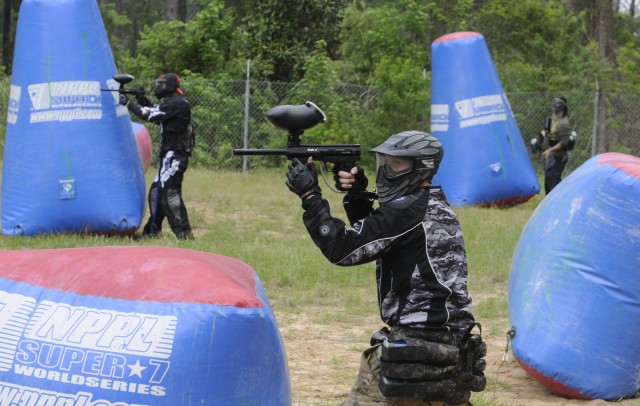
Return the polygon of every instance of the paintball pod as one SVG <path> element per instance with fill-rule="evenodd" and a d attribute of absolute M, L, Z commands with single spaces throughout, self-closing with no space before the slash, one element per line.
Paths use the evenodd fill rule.
<path fill-rule="evenodd" d="M 332 171 L 343 170 L 350 170 L 361 155 L 360 144 L 301 144 L 300 137 L 305 131 L 326 120 L 326 116 L 322 110 L 312 102 L 308 101 L 302 105 L 285 105 L 277 106 L 269 110 L 266 115 L 270 122 L 279 129 L 288 131 L 287 147 L 283 149 L 233 149 L 233 155 L 278 155 L 285 156 L 289 159 L 297 158 L 305 163 L 308 157 L 326 164 L 333 163 Z"/>
<path fill-rule="evenodd" d="M 123 73 L 125 74 L 117 74 L 113 76 L 113 80 L 119 84 L 119 87 L 116 89 L 108 88 L 110 89 L 99 89 L 102 91 L 117 92 L 121 94 L 129 94 L 135 96 L 136 100 L 139 104 L 143 106 L 148 106 L 152 103 L 146 98 L 145 94 L 146 94 L 145 90 L 141 88 L 137 89 L 125 89 L 125 85 L 130 82 L 134 80 L 134 75 Z"/>

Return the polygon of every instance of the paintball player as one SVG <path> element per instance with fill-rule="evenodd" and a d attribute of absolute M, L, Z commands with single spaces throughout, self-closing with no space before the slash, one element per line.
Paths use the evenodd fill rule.
<path fill-rule="evenodd" d="M 471 391 L 483 391 L 487 383 L 484 375 L 486 347 L 479 334 L 470 333 L 477 324 L 471 312 L 472 299 L 467 289 L 467 267 L 465 247 L 461 227 L 441 188 L 430 184 L 443 158 L 443 149 L 439 140 L 430 134 L 417 131 L 406 131 L 394 135 L 370 151 L 376 153 L 378 165 L 376 183 L 379 208 L 373 209 L 373 200 L 364 193 L 369 183 L 361 166 L 335 173 L 336 186 L 346 193 L 342 202 L 350 225 L 332 216 L 328 202 L 322 198 L 314 164 L 310 159 L 306 165 L 294 158 L 286 175 L 288 188 L 302 199 L 303 221 L 312 239 L 328 260 L 337 265 L 348 266 L 376 261 L 376 277 L 380 314 L 385 326 L 371 337 L 371 347 L 364 351 L 358 376 L 344 405 L 468 405 Z"/>
<path fill-rule="evenodd" d="M 568 161 L 568 153 L 571 135 L 572 131 L 569 123 L 567 101 L 564 97 L 557 97 L 552 100 L 552 115 L 550 119 L 550 124 L 548 129 L 543 129 L 538 137 L 540 146 L 546 138 L 549 147 L 541 153 L 546 160 L 545 165 L 545 182 L 544 180 L 545 193 L 548 194 L 561 182 L 563 173 Z"/>
<path fill-rule="evenodd" d="M 186 99 L 180 86 L 180 78 L 174 73 L 164 73 L 156 80 L 155 95 L 160 101 L 160 105 L 153 105 L 143 96 L 137 97 L 137 102 L 130 101 L 125 94 L 120 94 L 120 103 L 125 106 L 139 118 L 160 125 L 161 134 L 159 170 L 150 188 L 148 195 L 148 201 L 150 212 L 150 217 L 143 229 L 143 237 L 157 236 L 161 233 L 163 221 L 166 217 L 173 232 L 178 239 L 193 239 L 192 231 L 189 221 L 186 207 L 182 197 L 182 186 L 184 175 L 188 167 L 190 150 L 191 112 L 190 104 Z"/>

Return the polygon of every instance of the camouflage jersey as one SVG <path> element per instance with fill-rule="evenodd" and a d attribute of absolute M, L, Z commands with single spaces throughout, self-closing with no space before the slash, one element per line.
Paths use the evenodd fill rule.
<path fill-rule="evenodd" d="M 470 310 L 472 299 L 467 290 L 467 268 L 465 248 L 461 228 L 440 187 L 420 188 L 411 194 L 383 204 L 377 209 L 371 212 L 371 203 L 362 198 L 354 199 L 351 207 L 345 204 L 352 228 L 331 215 L 328 202 L 319 198 L 303 201 L 303 221 L 314 242 L 332 263 L 342 266 L 356 265 L 376 260 L 376 273 L 379 307 L 382 320 L 388 325 L 441 330 L 456 330 L 468 326 L 474 319 Z M 367 214 L 356 220 L 353 216 L 354 212 Z"/>

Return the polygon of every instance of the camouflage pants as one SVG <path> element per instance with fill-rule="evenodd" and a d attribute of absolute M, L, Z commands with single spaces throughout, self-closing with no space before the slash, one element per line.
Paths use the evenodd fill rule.
<path fill-rule="evenodd" d="M 382 405 L 397 406 L 466 406 L 470 403 L 465 403 L 458 405 L 453 405 L 439 401 L 428 401 L 417 398 L 395 397 L 384 397 L 380 392 L 379 387 L 381 348 L 381 344 L 378 344 L 364 351 L 362 355 L 359 373 L 348 397 L 341 406 L 378 406 Z"/>

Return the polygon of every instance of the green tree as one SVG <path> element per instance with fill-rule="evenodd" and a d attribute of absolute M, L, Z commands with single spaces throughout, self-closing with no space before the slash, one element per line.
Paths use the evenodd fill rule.
<path fill-rule="evenodd" d="M 508 0 L 493 0 L 484 3 L 474 22 L 477 31 L 483 34 L 489 48 L 506 90 L 541 91 L 550 88 L 557 88 L 593 87 L 593 77 L 575 74 L 587 68 L 583 62 L 588 56 L 581 47 L 585 45 L 583 20 L 563 6 L 562 2 L 558 0 L 542 2 L 538 0 L 524 0 L 516 2 Z"/>
<path fill-rule="evenodd" d="M 119 61 L 120 66 L 130 72 L 136 72 L 140 77 L 153 78 L 162 72 L 170 71 L 194 77 L 228 78 L 242 72 L 237 54 L 232 47 L 236 19 L 229 10 L 224 8 L 224 2 L 220 0 L 210 0 L 192 20 L 185 22 L 177 20 L 156 22 L 153 26 L 145 29 L 141 34 L 141 38 L 138 44 L 139 55 L 135 57 L 123 56 Z"/>
<path fill-rule="evenodd" d="M 369 118 L 364 125 L 366 137 L 360 136 L 362 145 L 370 148 L 386 139 L 391 134 L 410 129 L 426 130 L 429 126 L 431 43 L 440 36 L 450 32 L 468 30 L 467 17 L 472 14 L 473 4 L 472 0 L 455 2 L 445 1 L 426 2 L 415 0 L 402 0 L 394 2 L 387 2 L 375 8 L 355 2 L 348 8 L 342 26 L 342 53 L 344 60 L 338 66 L 341 77 L 345 80 L 372 85 L 377 95 L 369 113 Z"/>
<path fill-rule="evenodd" d="M 386 3 L 378 7 L 369 7 L 360 3 L 352 3 L 347 10 L 342 24 L 341 37 L 342 44 L 341 53 L 346 63 L 342 64 L 344 78 L 359 83 L 371 83 L 375 81 L 374 75 L 377 65 L 390 59 L 397 60 L 404 66 L 406 60 L 414 61 L 418 73 L 425 67 L 430 67 L 430 43 L 440 36 L 449 32 L 467 29 L 466 17 L 472 13 L 473 0 L 454 1 L 440 0 L 427 2 L 415 0 L 401 0 Z"/>
<path fill-rule="evenodd" d="M 302 79 L 305 57 L 312 53 L 318 40 L 323 40 L 326 44 L 326 52 L 331 59 L 338 59 L 339 43 L 338 39 L 341 19 L 346 0 L 251 0 L 248 12 L 243 19 L 240 45 L 244 58 L 253 60 L 256 76 L 274 81 L 294 82 Z"/>
<path fill-rule="evenodd" d="M 18 11 L 21 4 L 21 0 L 4 0 L 2 10 L 2 59 L 0 63 L 6 72 L 11 73 L 13 58 Z"/>

